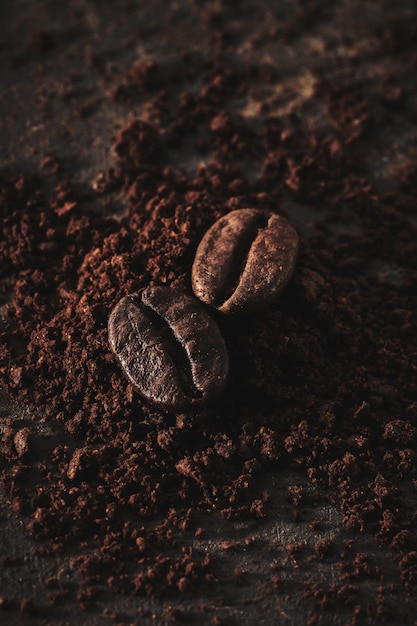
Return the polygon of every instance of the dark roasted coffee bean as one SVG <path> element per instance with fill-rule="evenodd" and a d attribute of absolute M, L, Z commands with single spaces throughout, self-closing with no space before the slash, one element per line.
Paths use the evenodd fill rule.
<path fill-rule="evenodd" d="M 201 300 L 225 313 L 251 312 L 265 306 L 275 300 L 286 287 L 293 274 L 298 251 L 298 237 L 296 231 L 285 218 L 270 212 L 253 209 L 234 210 L 218 220 L 205 234 L 198 247 L 192 269 L 192 285 L 195 295 Z"/>
<path fill-rule="evenodd" d="M 228 374 L 229 362 L 227 348 L 216 324 L 195 298 L 168 287 L 148 287 L 139 293 L 127 296 L 118 303 L 109 318 L 109 340 L 111 348 L 120 361 L 124 372 L 143 397 L 162 408 L 180 410 L 199 406 L 218 395 L 224 386 Z"/>

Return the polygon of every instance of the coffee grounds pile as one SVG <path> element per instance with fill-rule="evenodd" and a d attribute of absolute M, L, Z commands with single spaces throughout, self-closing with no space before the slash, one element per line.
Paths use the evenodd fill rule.
<path fill-rule="evenodd" d="M 0 292 L 5 315 L 0 327 L 0 384 L 15 399 L 31 408 L 25 423 L 10 420 L 1 442 L 1 479 L 13 511 L 21 516 L 39 555 L 73 554 L 71 563 L 81 577 L 80 605 L 87 609 L 101 591 L 161 597 L 190 592 L 212 583 L 217 567 L 211 554 L 191 547 L 202 530 L 194 520 L 200 511 L 215 510 L 226 520 L 267 518 L 270 496 L 261 484 L 268 473 L 292 469 L 339 505 L 346 527 L 354 533 L 369 533 L 388 550 L 405 590 L 414 595 L 417 585 L 417 498 L 409 496 L 416 491 L 417 376 L 415 311 L 417 307 L 416 166 L 411 151 L 386 173 L 375 167 L 386 136 L 404 127 L 417 140 L 415 110 L 417 46 L 409 19 L 388 22 L 373 34 L 373 50 L 356 51 L 356 61 L 369 55 L 383 66 L 386 60 L 398 59 L 397 74 L 356 76 L 353 59 L 343 68 L 312 66 L 313 94 L 288 114 L 273 115 L 274 101 L 261 95 L 280 79 L 274 64 L 243 65 L 227 45 L 227 31 L 219 14 L 207 16 L 221 52 L 185 59 L 171 79 L 157 61 L 135 62 L 108 92 L 110 101 L 133 111 L 145 103 L 142 116 L 132 116 L 113 138 L 114 165 L 81 190 L 61 167 L 53 167 L 54 193 L 45 188 L 45 168 L 56 162 L 49 158 L 37 175 L 2 173 L 0 184 L 0 215 L 3 235 L 0 245 Z M 126 380 L 108 346 L 107 323 L 111 310 L 122 297 L 151 284 L 179 286 L 191 293 L 190 272 L 197 245 L 208 228 L 227 211 L 251 207 L 283 214 L 299 231 L 300 253 L 293 280 L 277 302 L 258 315 L 232 319 L 213 312 L 231 355 L 231 376 L 221 401 L 197 413 L 176 415 L 155 410 L 145 403 Z M 311 583 L 306 593 L 319 611 L 340 605 L 352 608 L 352 624 L 361 619 L 357 580 L 379 575 L 364 555 L 354 553 L 340 568 L 343 584 L 325 589 Z M 374 604 L 373 617 L 381 622 L 392 618 L 392 607 L 381 591 Z M 326 559 L 334 552 L 330 541 L 315 545 L 316 559 Z M 293 38 L 304 25 L 301 19 L 278 36 Z M 289 493 L 296 517 L 302 492 Z M 286 546 L 291 558 L 298 560 L 301 546 Z M 257 109 L 254 115 L 241 114 L 248 101 Z M 235 571 L 236 582 L 245 575 Z M 279 575 L 273 581 L 279 592 Z"/>

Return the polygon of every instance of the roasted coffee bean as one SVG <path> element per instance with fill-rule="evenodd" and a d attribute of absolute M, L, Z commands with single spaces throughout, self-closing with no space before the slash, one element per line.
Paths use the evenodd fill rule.
<path fill-rule="evenodd" d="M 286 287 L 293 274 L 298 252 L 298 237 L 295 230 L 286 219 L 271 212 L 253 209 L 234 210 L 218 220 L 205 234 L 198 247 L 192 269 L 192 285 L 194 293 L 199 299 L 225 313 L 251 312 L 263 307 L 275 300 Z"/>
<path fill-rule="evenodd" d="M 217 326 L 198 300 L 174 289 L 163 287 L 147 287 L 140 293 L 126 296 L 116 306 L 109 317 L 109 341 L 112 350 L 119 360 L 124 372 L 143 397 L 162 408 L 180 410 L 200 406 L 218 395 L 224 386 L 228 374 L 229 360 L 227 349 Z"/>

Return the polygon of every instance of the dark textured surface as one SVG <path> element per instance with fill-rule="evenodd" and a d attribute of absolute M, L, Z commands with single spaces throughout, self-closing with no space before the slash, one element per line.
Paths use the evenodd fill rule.
<path fill-rule="evenodd" d="M 162 2 L 69 0 L 2 1 L 0 5 L 1 219 L 1 388 L 2 471 L 0 624 L 167 624 L 181 621 L 200 624 L 414 624 L 416 618 L 417 512 L 415 447 L 417 422 L 415 299 L 416 271 L 416 8 L 412 1 L 262 2 Z M 300 235 L 300 264 L 281 302 L 249 322 L 221 322 L 233 363 L 228 397 L 220 412 L 207 412 L 198 428 L 177 429 L 141 403 L 108 354 L 106 331 L 109 313 L 120 298 L 151 283 L 189 286 L 189 273 L 197 244 L 209 226 L 230 210 L 249 206 L 277 208 L 295 224 Z"/>

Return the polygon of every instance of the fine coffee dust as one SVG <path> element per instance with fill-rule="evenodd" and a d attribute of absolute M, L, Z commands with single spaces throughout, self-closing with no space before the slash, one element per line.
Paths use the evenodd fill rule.
<path fill-rule="evenodd" d="M 115 165 L 94 182 L 95 193 L 81 192 L 58 170 L 53 196 L 45 192 L 42 176 L 3 175 L 0 190 L 3 235 L 0 264 L 2 299 L 7 304 L 1 330 L 1 383 L 13 397 L 31 406 L 33 421 L 22 428 L 11 421 L 2 439 L 2 482 L 15 512 L 22 516 L 40 555 L 69 552 L 83 582 L 78 602 L 86 609 L 101 589 L 155 597 L 191 591 L 212 581 L 217 567 L 210 555 L 190 551 L 195 532 L 194 513 L 214 508 L 226 519 L 267 517 L 268 497 L 260 485 L 269 472 L 290 468 L 336 497 L 348 530 L 371 533 L 390 553 L 406 591 L 415 594 L 417 564 L 415 447 L 417 430 L 416 333 L 413 318 L 416 308 L 415 170 L 410 160 L 389 180 L 396 193 L 379 184 L 368 145 L 383 141 L 382 109 L 402 99 L 401 91 L 381 88 L 379 78 L 370 78 L 365 86 L 352 76 L 338 80 L 334 73 L 317 67 L 314 93 L 324 121 L 313 131 L 299 114 L 278 119 L 261 113 L 255 123 L 236 112 L 236 100 L 250 97 L 252 86 L 263 74 L 261 66 L 245 73 L 226 59 L 220 62 L 202 61 L 199 92 L 185 87 L 177 103 L 164 107 L 154 94 L 164 76 L 148 81 L 139 76 L 150 111 L 148 119 L 131 120 L 114 138 Z M 231 379 L 219 405 L 179 420 L 148 407 L 124 379 L 107 343 L 107 316 L 121 297 L 154 283 L 190 289 L 190 271 L 197 245 L 208 228 L 229 210 L 248 207 L 282 212 L 300 231 L 300 253 L 293 281 L 275 304 L 250 319 L 231 321 L 215 314 L 231 356 Z M 355 582 L 381 574 L 348 544 L 340 567 L 345 584 L 327 588 L 312 583 L 306 591 L 318 610 L 352 606 L 352 621 L 360 612 L 361 599 Z M 186 132 L 192 139 L 195 152 L 207 155 L 207 166 L 182 171 L 174 166 Z M 119 219 L 102 215 L 98 198 L 118 193 L 127 209 Z M 377 619 L 388 619 L 393 610 L 381 591 L 373 610 Z M 381 60 L 388 40 L 401 47 L 402 35 L 388 29 L 379 35 Z M 309 231 L 297 217 L 296 206 L 306 207 L 316 223 Z M 302 548 L 296 544 L 286 547 L 293 562 L 303 565 Z M 389 113 L 393 126 L 409 115 L 406 107 Z M 331 545 L 316 545 L 317 559 L 329 558 Z M 52 433 L 46 442 L 38 441 L 42 424 Z M 412 40 L 405 39 L 399 55 L 415 48 Z M 291 493 L 296 518 L 301 494 Z M 123 102 L 123 89 L 111 94 Z M 125 80 L 137 80 L 132 71 Z"/>

